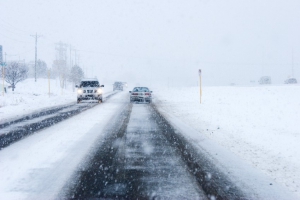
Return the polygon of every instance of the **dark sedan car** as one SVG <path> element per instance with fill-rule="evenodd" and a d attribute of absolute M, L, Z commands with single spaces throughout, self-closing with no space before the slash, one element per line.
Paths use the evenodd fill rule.
<path fill-rule="evenodd" d="M 288 78 L 287 81 L 286 79 L 284 83 L 287 84 L 297 84 L 297 79 L 295 78 Z"/>

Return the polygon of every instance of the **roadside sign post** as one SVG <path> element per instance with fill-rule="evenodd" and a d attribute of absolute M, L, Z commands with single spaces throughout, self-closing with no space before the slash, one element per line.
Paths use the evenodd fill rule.
<path fill-rule="evenodd" d="M 199 90 L 200 88 L 200 105 L 202 102 L 202 86 L 201 73 L 201 69 L 199 69 L 199 79 L 200 83 L 199 88 L 200 86 Z"/>
<path fill-rule="evenodd" d="M 2 67 L 2 94 L 4 97 L 5 89 L 4 83 L 5 77 L 5 70 L 4 66 L 6 66 L 6 63 L 4 62 L 1 63 Z"/>
<path fill-rule="evenodd" d="M 4 97 L 4 68 L 2 64 L 2 81 L 3 79 L 2 87 L 2 91 Z"/>
<path fill-rule="evenodd" d="M 48 88 L 49 98 L 50 96 L 50 68 L 48 71 Z"/>
<path fill-rule="evenodd" d="M 63 83 L 64 85 L 63 80 L 63 75 L 60 75 L 60 81 L 61 91 L 61 95 L 63 95 L 63 86 L 64 88 Z"/>

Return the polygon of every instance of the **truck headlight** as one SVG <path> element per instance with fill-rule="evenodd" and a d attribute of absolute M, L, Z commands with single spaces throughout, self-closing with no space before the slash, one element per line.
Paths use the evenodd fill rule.
<path fill-rule="evenodd" d="M 83 90 L 79 89 L 77 91 L 78 94 L 82 94 L 83 92 Z"/>
<path fill-rule="evenodd" d="M 100 94 L 102 94 L 102 89 L 97 89 L 97 93 Z"/>

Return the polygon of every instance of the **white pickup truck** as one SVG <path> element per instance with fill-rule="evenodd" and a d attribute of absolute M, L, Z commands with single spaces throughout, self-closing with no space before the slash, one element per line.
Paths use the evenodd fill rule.
<path fill-rule="evenodd" d="M 77 103 L 79 103 L 83 100 L 97 100 L 99 103 L 102 102 L 102 92 L 103 94 L 102 88 L 105 85 L 100 85 L 98 79 L 94 78 L 95 79 L 85 79 L 81 80 L 80 85 L 76 85 L 77 91 Z"/>

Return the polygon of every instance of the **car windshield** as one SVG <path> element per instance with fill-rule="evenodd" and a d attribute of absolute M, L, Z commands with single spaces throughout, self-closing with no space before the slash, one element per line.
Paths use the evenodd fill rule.
<path fill-rule="evenodd" d="M 99 87 L 99 82 L 97 81 L 82 81 L 80 85 L 80 87 Z"/>
<path fill-rule="evenodd" d="M 146 87 L 135 87 L 133 90 L 133 92 L 149 92 L 149 89 Z"/>

